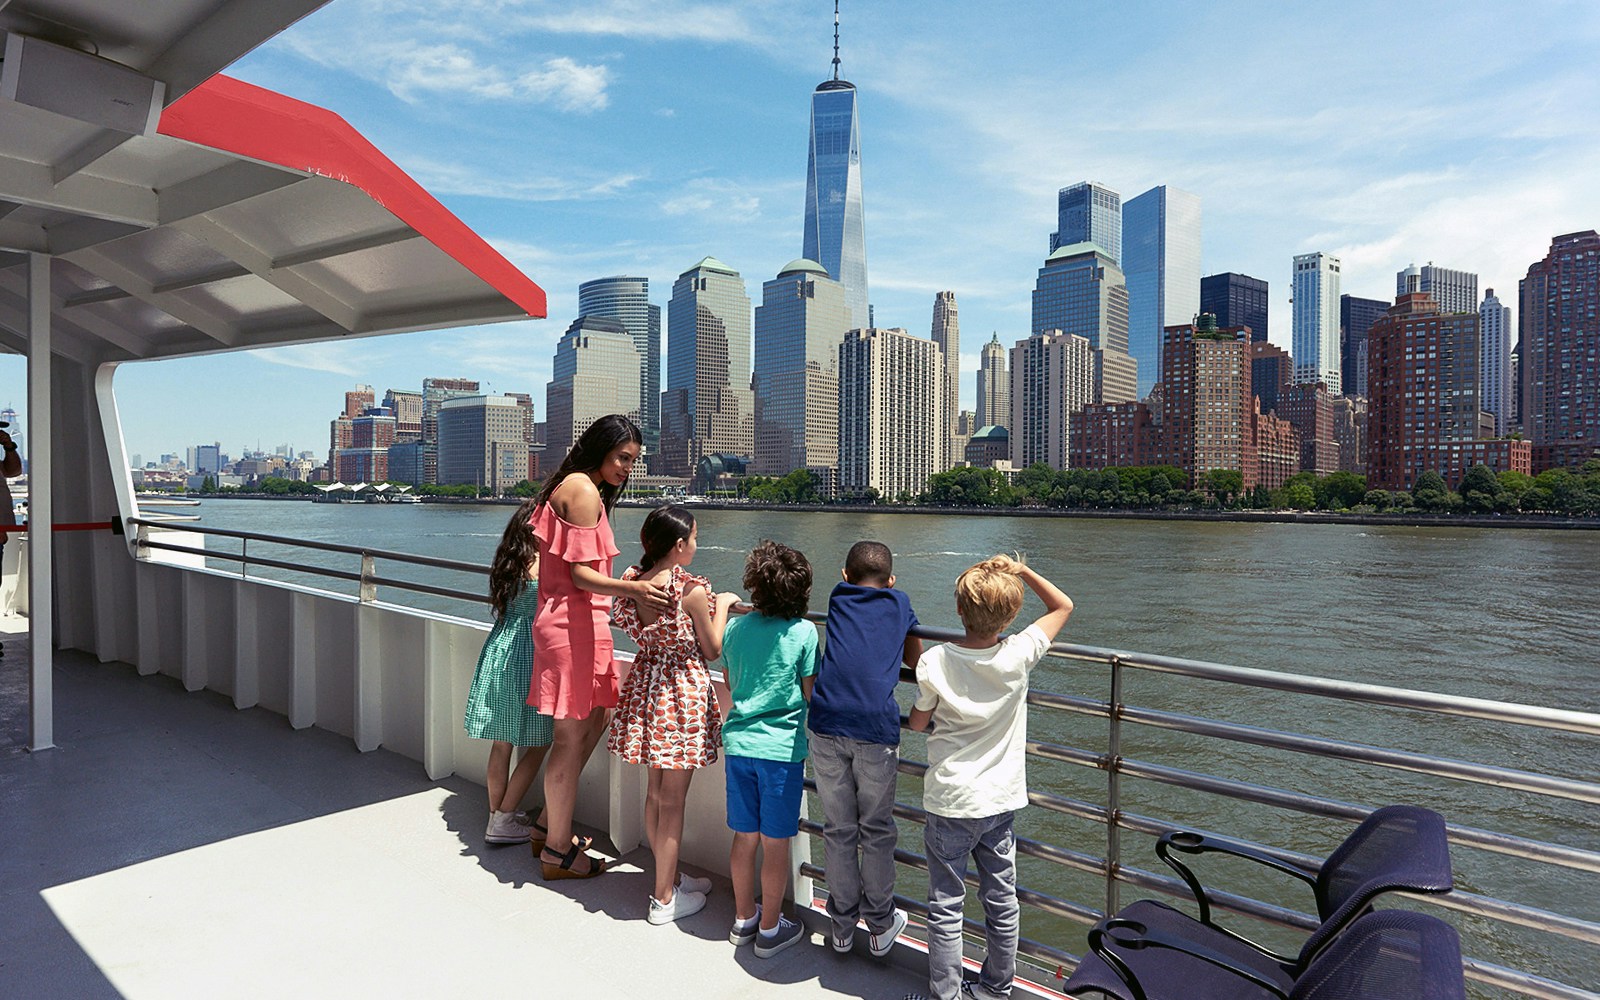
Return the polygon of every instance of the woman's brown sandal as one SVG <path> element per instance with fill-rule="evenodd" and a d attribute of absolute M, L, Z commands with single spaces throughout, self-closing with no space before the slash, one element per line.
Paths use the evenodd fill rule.
<path fill-rule="evenodd" d="M 559 863 L 552 864 L 541 857 L 542 876 L 545 881 L 567 879 L 586 879 L 598 876 L 606 870 L 606 860 L 585 853 L 581 846 L 574 844 L 561 858 Z M 589 860 L 590 868 L 585 872 L 574 871 L 572 866 L 581 853 Z"/>
<path fill-rule="evenodd" d="M 530 823 L 532 832 L 530 838 L 533 853 L 536 857 L 541 854 L 545 848 L 548 838 L 548 829 L 535 822 Z M 593 837 L 585 836 L 574 836 L 574 843 L 583 850 L 588 850 L 593 844 Z"/>

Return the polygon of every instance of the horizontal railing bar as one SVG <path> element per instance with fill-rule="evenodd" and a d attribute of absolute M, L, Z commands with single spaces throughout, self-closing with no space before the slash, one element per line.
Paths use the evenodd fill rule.
<path fill-rule="evenodd" d="M 1234 723 L 1218 722 L 1181 714 L 1128 706 L 1123 709 L 1122 719 L 1156 728 L 1305 753 L 1315 756 L 1370 764 L 1470 782 L 1539 793 L 1555 797 L 1600 804 L 1600 784 L 1462 761 L 1413 752 L 1389 750 L 1364 744 L 1287 733 Z"/>
<path fill-rule="evenodd" d="M 1068 816 L 1099 822 L 1103 827 L 1108 810 L 1104 807 L 1078 800 L 1043 792 L 1029 791 L 1030 805 Z"/>
<path fill-rule="evenodd" d="M 1487 917 L 1502 923 L 1512 924 L 1557 934 L 1570 939 L 1600 946 L 1600 924 L 1526 905 L 1459 890 L 1447 894 L 1428 897 L 1430 902 L 1444 909 Z"/>
<path fill-rule="evenodd" d="M 1471 957 L 1463 957 L 1464 973 L 1468 979 L 1509 990 L 1539 1000 L 1600 1000 L 1600 994 L 1562 983 L 1524 971 L 1516 970 Z"/>
<path fill-rule="evenodd" d="M 1049 651 L 1056 656 L 1107 663 L 1116 657 L 1124 667 L 1209 680 L 1216 680 L 1260 688 L 1459 716 L 1507 722 L 1600 735 L 1600 713 L 1560 709 L 1429 692 L 1167 656 L 1054 642 Z"/>
<path fill-rule="evenodd" d="M 1029 705 L 1048 708 L 1069 713 L 1104 718 L 1110 716 L 1110 709 L 1105 702 L 1086 697 L 1066 695 L 1029 688 L 1027 699 Z"/>
<path fill-rule="evenodd" d="M 1109 765 L 1106 755 L 1073 747 L 1069 747 L 1058 744 L 1029 740 L 1025 747 L 1027 753 L 1038 758 L 1072 764 L 1090 769 L 1103 770 Z"/>
<path fill-rule="evenodd" d="M 367 582 L 375 585 L 402 589 L 479 604 L 489 603 L 488 595 L 480 593 L 475 594 L 453 589 L 388 577 L 369 576 Z"/>
<path fill-rule="evenodd" d="M 1125 758 L 1118 764 L 1124 775 L 1314 815 L 1360 822 L 1372 811 L 1350 803 L 1229 779 L 1215 777 L 1168 766 Z M 1600 852 L 1524 838 L 1481 829 L 1450 824 L 1448 828 L 1452 842 L 1484 850 L 1583 871 L 1600 872 Z M 1169 825 L 1164 829 L 1175 829 L 1182 825 Z M 1124 827 L 1135 828 L 1125 821 Z"/>
<path fill-rule="evenodd" d="M 360 582 L 362 578 L 359 573 L 312 566 L 280 560 L 200 549 L 159 542 L 147 541 L 140 544 L 147 548 L 201 555 L 205 557 L 283 569 L 290 571 L 356 582 Z"/>
<path fill-rule="evenodd" d="M 436 568 L 487 576 L 491 570 L 485 565 L 387 550 L 302 539 L 291 539 L 280 536 L 230 529 L 206 527 L 187 524 L 177 525 L 140 518 L 128 518 L 128 524 L 156 527 L 171 531 L 179 531 L 279 544 L 353 555 L 368 555 L 377 558 Z M 259 561 L 251 558 L 252 563 Z"/>

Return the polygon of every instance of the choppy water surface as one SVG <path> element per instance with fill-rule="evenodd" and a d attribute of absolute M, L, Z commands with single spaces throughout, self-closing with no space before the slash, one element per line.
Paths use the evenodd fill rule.
<path fill-rule="evenodd" d="M 926 625 L 955 626 L 952 583 L 961 569 L 995 552 L 1019 552 L 1072 596 L 1077 606 L 1064 641 L 1508 701 L 1600 712 L 1600 663 L 1593 624 L 1600 601 L 1600 533 L 1514 529 L 1432 528 L 699 510 L 700 546 L 695 568 L 720 589 L 738 590 L 745 553 L 761 538 L 777 539 L 805 551 L 817 576 L 811 607 L 821 611 L 851 543 L 876 538 L 894 550 L 897 579 Z M 1135 673 L 1128 679 L 1127 700 L 1150 708 L 1600 781 L 1600 741 L 1539 730 L 1350 705 L 1306 697 Z M 1129 725 L 1123 735 L 1124 756 L 1367 805 L 1410 800 L 1438 809 L 1454 822 L 1600 850 L 1600 807 L 1356 764 L 1347 764 Z M 320 505 L 263 501 L 208 501 L 199 510 L 203 524 L 487 563 L 512 508 L 499 506 Z M 1123 779 L 1123 809 L 1133 813 L 1325 854 L 1349 826 L 1198 795 L 1152 782 Z M 1459 886 L 1600 922 L 1600 878 L 1457 847 Z M 1600 991 L 1600 950 L 1544 934 L 1489 927 L 1456 915 L 1471 954 Z M 1018 819 L 1020 834 L 1099 856 L 1106 847 L 1102 828 L 1034 807 Z M 1105 905 L 1100 879 L 1023 857 L 1019 879 L 1035 889 L 1092 906 Z M 1097 804 L 1105 802 L 1105 778 L 1099 771 L 1037 760 L 1029 764 L 1033 788 Z M 1105 720 L 1035 711 L 1029 721 L 1032 739 L 1104 752 Z M 1104 666 L 1049 660 L 1034 679 L 1035 688 L 1106 699 L 1109 674 Z M 1083 948 L 1081 928 L 1031 915 L 1023 933 L 1077 953 Z M 1305 909 L 1309 900 L 1228 868 L 1216 874 L 1223 885 Z M 484 580 L 379 563 L 378 571 L 481 593 Z M 484 619 L 484 607 L 389 590 L 381 598 Z M 624 560 L 635 558 L 642 511 L 623 509 L 615 520 Z M 1124 833 L 1124 864 L 1159 868 L 1146 837 Z M 307 560 L 353 571 L 355 558 L 316 554 Z M 284 558 L 288 551 L 252 542 L 250 553 Z M 920 851 L 920 834 L 902 823 L 905 846 Z M 922 758 L 921 738 L 906 740 L 904 756 Z M 906 778 L 901 800 L 917 802 L 916 783 Z M 909 876 L 901 890 L 919 896 L 926 888 Z M 1022 620 L 1040 610 L 1031 597 Z M 335 581 L 301 579 L 334 590 Z"/>

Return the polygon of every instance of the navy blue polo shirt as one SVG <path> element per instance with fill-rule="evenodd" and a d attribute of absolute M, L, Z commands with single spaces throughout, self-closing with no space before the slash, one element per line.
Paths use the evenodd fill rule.
<path fill-rule="evenodd" d="M 809 728 L 816 733 L 887 745 L 898 745 L 900 711 L 893 695 L 899 679 L 905 639 L 910 629 L 919 623 L 906 594 L 896 589 L 871 587 L 842 582 L 835 587 L 829 598 L 825 651 L 810 701 Z"/>

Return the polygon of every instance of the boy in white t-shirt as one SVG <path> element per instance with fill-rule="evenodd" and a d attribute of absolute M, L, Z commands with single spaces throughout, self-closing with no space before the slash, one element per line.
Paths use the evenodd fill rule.
<path fill-rule="evenodd" d="M 914 730 L 931 730 L 927 740 L 929 768 L 924 779 L 925 846 L 929 869 L 928 959 L 932 1000 L 1003 998 L 1010 996 L 1015 970 L 1020 915 L 1015 890 L 1014 812 L 1028 804 L 1025 770 L 1026 702 L 1029 674 L 1074 610 L 1072 600 L 1057 587 L 1018 560 L 999 554 L 968 569 L 957 579 L 955 599 L 966 634 L 962 640 L 933 647 L 920 658 L 916 671 L 918 691 L 908 725 Z M 976 864 L 985 919 L 987 954 L 976 983 L 962 983 L 962 918 L 968 857 Z M 1042 600 L 1047 613 L 1021 632 L 1001 640 L 1000 633 L 1012 623 L 1022 607 L 1025 584 Z"/>

